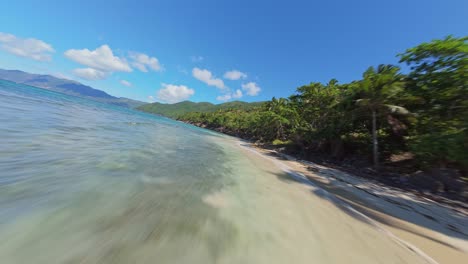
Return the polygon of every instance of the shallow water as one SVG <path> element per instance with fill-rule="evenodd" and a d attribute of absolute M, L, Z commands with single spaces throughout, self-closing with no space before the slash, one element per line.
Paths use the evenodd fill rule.
<path fill-rule="evenodd" d="M 0 263 L 312 263 L 419 263 L 422 259 L 369 225 L 338 209 L 325 199 L 313 193 L 314 187 L 281 179 L 288 176 L 272 162 L 245 151 L 234 139 L 164 118 L 31 87 L 0 81 L 0 238 Z"/>

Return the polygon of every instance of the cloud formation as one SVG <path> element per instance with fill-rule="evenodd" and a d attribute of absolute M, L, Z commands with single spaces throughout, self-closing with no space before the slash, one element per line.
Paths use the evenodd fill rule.
<path fill-rule="evenodd" d="M 11 34 L 5 33 L 0 32 L 0 48 L 8 52 L 17 56 L 28 58 L 38 61 L 50 61 L 52 58 L 51 53 L 55 52 L 51 45 L 41 40 L 30 38 L 23 39 Z"/>
<path fill-rule="evenodd" d="M 233 99 L 238 99 L 242 97 L 243 95 L 242 91 L 238 89 L 235 92 L 231 93 L 229 93 L 219 96 L 216 97 L 216 100 L 221 101 L 227 101 Z"/>
<path fill-rule="evenodd" d="M 244 90 L 245 91 L 247 95 L 254 96 L 258 95 L 261 90 L 261 88 L 254 82 L 250 82 L 246 84 L 242 84 L 242 90 Z"/>
<path fill-rule="evenodd" d="M 131 72 L 132 70 L 128 64 L 125 60 L 114 55 L 112 49 L 107 45 L 102 45 L 94 50 L 84 49 L 79 50 L 77 49 L 72 49 L 65 51 L 64 55 L 69 59 L 81 64 L 102 72 Z"/>
<path fill-rule="evenodd" d="M 69 75 L 65 74 L 64 74 L 61 72 L 54 72 L 52 73 L 51 74 L 51 75 L 57 78 L 61 79 L 72 80 L 72 79 Z"/>
<path fill-rule="evenodd" d="M 224 75 L 223 77 L 226 79 L 232 80 L 236 80 L 243 79 L 247 78 L 247 75 L 244 73 L 237 70 L 233 70 L 231 71 L 227 71 Z"/>
<path fill-rule="evenodd" d="M 182 85 L 164 84 L 163 82 L 162 86 L 164 87 L 157 91 L 157 99 L 158 99 L 163 102 L 168 103 L 175 103 L 186 100 L 192 96 L 195 92 L 194 90 L 187 87 L 187 86 Z"/>
<path fill-rule="evenodd" d="M 241 90 L 238 89 L 233 93 L 232 98 L 233 98 L 237 99 L 242 97 L 243 95 L 243 94 Z"/>
<path fill-rule="evenodd" d="M 224 83 L 223 80 L 214 77 L 211 72 L 205 69 L 193 68 L 192 73 L 193 77 L 205 83 L 210 86 L 214 86 L 218 88 L 223 90 L 227 88 Z"/>
<path fill-rule="evenodd" d="M 85 49 L 70 49 L 64 52 L 65 57 L 83 66 L 82 68 L 77 68 L 71 71 L 77 77 L 88 80 L 101 80 L 107 78 L 114 72 L 132 72 L 135 68 L 142 72 L 156 71 L 156 72 L 165 70 L 158 59 L 143 53 L 137 52 L 128 52 L 125 56 L 117 56 L 108 45 L 102 45 L 93 50 Z M 0 49 L 15 55 L 28 58 L 39 61 L 50 61 L 55 51 L 51 45 L 41 40 L 30 38 L 20 38 L 12 34 L 4 33 L 0 32 Z M 242 88 L 234 91 L 227 87 L 222 79 L 214 76 L 212 72 L 206 69 L 196 67 L 192 69 L 192 76 L 210 86 L 220 89 L 222 94 L 215 99 L 225 101 L 242 98 L 244 95 L 255 96 L 259 94 L 262 89 L 254 82 L 248 82 L 241 85 Z M 162 83 L 162 88 L 157 91 L 157 95 L 147 97 L 151 101 L 158 100 L 169 103 L 174 103 L 186 100 L 196 93 L 195 91 L 184 85 L 175 85 Z M 243 80 L 247 78 L 247 74 L 238 70 L 234 69 L 224 73 L 222 77 L 228 80 Z M 205 59 L 201 56 L 190 56 L 192 62 L 200 62 Z M 121 85 L 130 87 L 133 85 L 129 81 L 121 79 L 119 81 Z M 177 71 L 187 74 L 189 73 L 179 66 Z"/>
<path fill-rule="evenodd" d="M 124 80 L 120 80 L 120 83 L 125 86 L 130 87 L 132 86 L 132 83 L 128 82 L 130 81 Z"/>
<path fill-rule="evenodd" d="M 148 69 L 155 71 L 159 71 L 163 70 L 163 68 L 160 64 L 158 59 L 155 57 L 151 57 L 143 53 L 131 52 L 129 56 L 132 61 L 131 65 L 139 70 L 143 72 L 148 72 Z"/>
<path fill-rule="evenodd" d="M 105 79 L 108 75 L 108 73 L 91 68 L 77 68 L 79 69 L 75 69 L 72 71 L 74 75 L 80 78 L 88 80 L 100 80 Z"/>

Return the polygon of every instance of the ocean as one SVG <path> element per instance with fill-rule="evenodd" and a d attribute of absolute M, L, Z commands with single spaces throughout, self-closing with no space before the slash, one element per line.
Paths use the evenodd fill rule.
<path fill-rule="evenodd" d="M 311 192 L 312 187 L 293 181 L 285 180 L 288 176 L 271 161 L 243 150 L 242 143 L 230 137 L 162 117 L 10 82 L 0 80 L 0 238 L 0 263 L 71 263 L 312 263 L 346 263 L 350 260 L 355 263 L 419 263 L 419 258 L 407 249 L 399 245 L 368 224 L 358 220 Z"/>

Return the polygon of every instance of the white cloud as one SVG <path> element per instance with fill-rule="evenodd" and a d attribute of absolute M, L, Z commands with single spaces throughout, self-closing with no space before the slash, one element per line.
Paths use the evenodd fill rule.
<path fill-rule="evenodd" d="M 242 90 L 246 91 L 246 94 L 251 96 L 255 96 L 258 95 L 261 90 L 261 88 L 254 82 L 250 82 L 246 84 L 242 84 Z"/>
<path fill-rule="evenodd" d="M 17 39 L 16 36 L 15 36 L 11 34 L 0 32 L 0 42 L 6 42 L 4 43 L 9 42 L 11 42 L 16 40 Z"/>
<path fill-rule="evenodd" d="M 227 71 L 224 75 L 223 77 L 226 79 L 232 80 L 236 80 L 243 79 L 247 78 L 247 75 L 244 73 L 237 70 L 233 70 L 231 71 Z"/>
<path fill-rule="evenodd" d="M 114 55 L 112 49 L 107 45 L 103 45 L 99 47 L 92 51 L 85 49 L 78 50 L 74 49 L 67 50 L 64 54 L 67 58 L 76 62 L 102 72 L 115 72 L 119 71 L 124 72 L 131 72 L 132 70 L 128 64 L 125 60 Z"/>
<path fill-rule="evenodd" d="M 195 62 L 200 62 L 204 60 L 204 57 L 200 56 L 192 56 L 190 57 L 192 62 L 197 63 Z"/>
<path fill-rule="evenodd" d="M 79 69 L 74 69 L 73 72 L 74 75 L 83 79 L 90 80 L 100 80 L 105 79 L 108 75 L 108 73 L 91 68 L 77 68 Z"/>
<path fill-rule="evenodd" d="M 160 64 L 158 59 L 155 57 L 151 57 L 143 53 L 131 52 L 129 56 L 132 61 L 132 66 L 143 72 L 148 72 L 148 68 L 154 71 L 159 71 L 163 70 L 163 68 Z"/>
<path fill-rule="evenodd" d="M 232 97 L 237 99 L 242 97 L 243 95 L 242 91 L 238 89 L 237 88 L 236 92 L 233 93 Z"/>
<path fill-rule="evenodd" d="M 148 96 L 149 103 L 150 101 L 151 103 L 155 101 L 155 100 L 154 96 L 150 96 L 152 95 Z"/>
<path fill-rule="evenodd" d="M 205 83 L 210 86 L 214 86 L 218 88 L 223 90 L 227 88 L 222 80 L 213 76 L 211 72 L 205 69 L 193 68 L 192 73 L 193 77 Z"/>
<path fill-rule="evenodd" d="M 132 83 L 128 82 L 130 81 L 124 80 L 120 80 L 120 83 L 125 86 L 130 87 L 132 86 Z"/>
<path fill-rule="evenodd" d="M 51 74 L 53 76 L 60 79 L 72 80 L 73 79 L 69 76 L 60 72 L 55 72 Z"/>
<path fill-rule="evenodd" d="M 175 103 L 186 100 L 192 96 L 196 92 L 192 89 L 188 88 L 188 87 L 183 85 L 179 85 L 165 84 L 163 82 L 162 86 L 164 87 L 157 91 L 157 98 L 162 101 L 168 103 Z"/>
<path fill-rule="evenodd" d="M 242 97 L 243 95 L 242 91 L 238 89 L 235 92 L 231 93 L 229 93 L 219 96 L 216 97 L 216 100 L 221 101 L 227 101 L 233 99 L 238 99 Z"/>
<path fill-rule="evenodd" d="M 54 53 L 54 50 L 50 44 L 44 42 L 44 41 L 32 38 L 23 39 L 10 34 L 0 32 L 0 48 L 6 51 L 15 55 L 28 58 L 39 61 L 49 61 L 53 58 L 50 53 Z"/>
<path fill-rule="evenodd" d="M 216 97 L 216 100 L 221 101 L 227 101 L 231 99 L 231 97 L 232 99 L 231 94 L 224 94 L 226 95 L 221 95 Z"/>

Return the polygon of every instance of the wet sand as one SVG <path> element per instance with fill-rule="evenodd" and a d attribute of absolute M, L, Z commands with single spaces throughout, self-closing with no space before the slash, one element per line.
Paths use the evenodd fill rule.
<path fill-rule="evenodd" d="M 339 236 L 347 237 L 350 230 L 338 231 L 338 227 L 345 222 L 352 230 L 364 223 L 368 227 L 378 231 L 382 237 L 387 237 L 400 247 L 415 254 L 428 263 L 468 263 L 468 213 L 457 208 L 451 208 L 427 199 L 422 198 L 355 177 L 346 173 L 308 162 L 295 160 L 294 158 L 268 150 L 257 148 L 248 143 L 239 141 L 238 145 L 253 162 L 260 163 L 259 159 L 267 160 L 263 166 L 273 174 L 272 181 L 282 180 L 282 192 L 288 189 L 288 193 L 280 195 L 293 196 L 292 192 L 297 192 L 295 200 L 304 206 L 303 210 L 307 211 L 307 206 L 325 208 L 336 211 L 337 217 L 321 223 L 321 229 L 330 231 L 329 237 L 337 236 L 334 240 L 336 244 L 329 246 L 335 249 L 342 247 L 339 251 L 355 253 L 349 255 L 350 262 L 357 262 L 356 256 L 370 254 L 370 250 L 361 252 L 354 249 L 360 239 L 346 241 L 350 244 L 341 244 L 342 240 Z M 372 242 L 373 247 L 372 254 L 383 250 L 379 254 L 391 254 L 392 248 L 376 240 Z M 311 219 L 311 228 L 316 229 L 318 222 Z M 409 254 L 399 260 L 411 263 L 416 260 L 405 259 Z M 288 174 L 278 175 L 275 167 Z M 336 262 L 346 261 L 346 257 Z"/>

